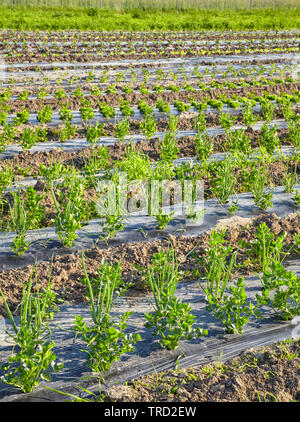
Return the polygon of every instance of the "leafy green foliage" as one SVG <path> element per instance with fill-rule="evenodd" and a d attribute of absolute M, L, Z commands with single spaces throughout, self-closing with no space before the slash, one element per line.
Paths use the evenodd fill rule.
<path fill-rule="evenodd" d="M 98 279 L 98 295 L 94 295 L 92 285 L 86 271 L 83 253 L 82 255 L 82 261 L 84 272 L 89 294 L 90 309 L 93 322 L 93 325 L 88 326 L 83 320 L 82 316 L 75 315 L 74 329 L 81 337 L 87 345 L 86 351 L 88 355 L 87 365 L 95 372 L 102 372 L 109 369 L 114 361 L 118 361 L 123 354 L 134 351 L 134 346 L 137 341 L 141 340 L 140 334 L 127 334 L 126 331 L 128 318 L 134 313 L 130 312 L 123 313 L 119 318 L 113 318 L 111 314 L 113 306 L 118 296 L 114 297 L 119 282 L 118 277 L 110 277 L 114 271 L 112 268 L 102 271 L 101 279 Z"/>
<path fill-rule="evenodd" d="M 49 289 L 45 294 L 31 295 L 33 272 L 26 287 L 23 287 L 23 295 L 20 312 L 20 323 L 18 328 L 7 303 L 3 292 L 0 287 L 0 292 L 12 326 L 14 334 L 9 334 L 15 344 L 19 348 L 17 352 L 14 351 L 7 364 L 4 364 L 1 369 L 5 372 L 0 381 L 20 388 L 25 393 L 33 391 L 38 385 L 41 380 L 51 381 L 51 372 L 58 372 L 62 369 L 63 364 L 56 364 L 56 356 L 53 351 L 56 342 L 50 341 L 51 332 L 44 318 L 48 315 L 49 297 Z"/>

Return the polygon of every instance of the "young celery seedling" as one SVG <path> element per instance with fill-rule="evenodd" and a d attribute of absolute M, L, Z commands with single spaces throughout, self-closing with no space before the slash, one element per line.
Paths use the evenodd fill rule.
<path fill-rule="evenodd" d="M 115 293 L 118 286 L 117 277 L 110 277 L 112 270 L 102 272 L 101 279 L 98 279 L 98 293 L 95 297 L 92 284 L 87 273 L 84 260 L 84 255 L 82 252 L 82 263 L 88 290 L 90 309 L 93 324 L 89 326 L 83 320 L 82 316 L 75 315 L 74 330 L 81 335 L 82 339 L 87 345 L 86 353 L 88 354 L 87 364 L 94 372 L 102 372 L 109 369 L 114 361 L 118 361 L 123 354 L 134 351 L 134 346 L 136 342 L 141 340 L 140 334 L 127 334 L 126 331 L 128 319 L 134 312 L 126 312 L 116 319 L 111 315 L 113 306 L 119 295 Z"/>

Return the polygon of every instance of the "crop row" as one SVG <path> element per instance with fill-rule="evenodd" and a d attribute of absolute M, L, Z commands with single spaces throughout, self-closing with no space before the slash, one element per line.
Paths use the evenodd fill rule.
<path fill-rule="evenodd" d="M 237 89 L 243 87 L 256 87 L 271 86 L 296 82 L 298 77 L 292 76 L 292 71 L 285 75 L 283 70 L 279 76 L 277 69 L 267 71 L 270 74 L 275 73 L 274 77 L 268 76 L 264 76 L 266 70 L 262 70 L 250 78 L 247 71 L 236 71 L 235 74 L 242 74 L 241 78 L 233 75 L 228 79 L 228 71 L 222 75 L 217 77 L 212 73 L 208 79 L 205 75 L 195 70 L 193 77 L 185 75 L 181 78 L 180 74 L 171 72 L 167 75 L 160 71 L 156 72 L 158 77 L 152 77 L 145 69 L 142 81 L 138 82 L 135 72 L 132 72 L 131 80 L 125 79 L 123 73 L 119 72 L 115 79 L 108 78 L 106 71 L 99 79 L 95 78 L 95 73 L 91 71 L 85 82 L 87 86 L 83 86 L 78 81 L 79 78 L 75 76 L 69 82 L 70 86 L 66 89 L 60 86 L 62 81 L 60 77 L 56 82 L 52 81 L 57 87 L 46 87 L 47 77 L 44 78 L 44 87 L 39 89 L 36 87 L 32 90 L 22 88 L 14 84 L 16 81 L 10 80 L 9 87 L 0 91 L 0 97 L 2 101 L 13 100 L 19 100 L 23 101 L 47 98 L 55 98 L 60 99 L 64 98 L 68 95 L 78 97 L 93 95 L 98 95 L 122 93 L 128 94 L 135 92 L 145 95 L 152 93 L 177 92 L 181 91 L 196 92 L 200 90 L 204 92 L 214 89 Z M 14 91 L 18 91 L 18 95 L 12 96 Z"/>
<path fill-rule="evenodd" d="M 198 136 L 197 141 L 202 157 L 202 162 L 186 163 L 174 167 L 173 163 L 177 156 L 175 137 L 169 131 L 160 146 L 161 159 L 153 166 L 148 157 L 135 151 L 133 145 L 128 149 L 122 160 L 110 164 L 107 149 L 103 147 L 95 152 L 85 164 L 83 171 L 84 178 L 72 167 L 65 168 L 61 163 L 55 163 L 48 167 L 40 165 L 40 173 L 43 183 L 37 183 L 36 188 L 30 187 L 3 194 L 1 213 L 2 229 L 15 231 L 16 236 L 11 248 L 18 254 L 22 255 L 31 246 L 26 240 L 27 231 L 54 224 L 56 232 L 63 245 L 67 247 L 72 246 L 77 236 L 76 232 L 87 220 L 104 217 L 101 222 L 104 240 L 108 241 L 124 228 L 124 216 L 118 207 L 109 216 L 98 204 L 106 191 L 101 188 L 101 180 L 110 180 L 119 186 L 120 182 L 120 171 L 126 174 L 128 185 L 133 181 L 178 181 L 183 187 L 186 180 L 203 181 L 205 199 L 215 197 L 221 204 L 227 204 L 229 212 L 232 216 L 239 208 L 237 194 L 241 192 L 251 192 L 255 205 L 264 210 L 272 206 L 272 187 L 283 183 L 286 192 L 292 193 L 295 206 L 299 205 L 299 193 L 294 189 L 299 177 L 299 154 L 289 157 L 274 158 L 264 149 L 256 156 L 247 155 L 246 139 L 241 131 L 234 139 L 237 149 L 246 153 L 236 153 L 235 159 L 228 157 L 221 161 L 207 161 L 207 154 L 210 150 L 209 140 L 203 134 Z M 158 224 L 158 229 L 164 229 L 174 218 L 172 214 L 164 213 L 162 201 L 158 210 L 148 209 L 149 215 L 153 215 Z M 3 193 L 12 180 L 13 172 L 7 168 L 1 171 L 1 188 Z M 127 199 L 130 202 L 144 202 L 149 194 L 148 185 L 142 196 L 137 198 L 134 190 Z M 193 217 L 193 206 L 189 212 Z M 185 199 L 180 197 L 179 203 Z M 100 169 L 102 176 L 98 173 Z"/>
<path fill-rule="evenodd" d="M 216 81 L 232 78 L 243 78 L 258 77 L 263 75 L 287 77 L 291 75 L 293 71 L 296 75 L 296 65 L 275 63 L 272 65 L 248 65 L 238 66 L 230 65 L 215 66 L 212 64 L 206 67 L 197 65 L 191 66 L 170 66 L 165 63 L 164 66 L 158 66 L 154 69 L 150 67 L 125 69 L 115 70 L 100 70 L 94 67 L 90 70 L 85 72 L 72 71 L 59 73 L 54 70 L 49 72 L 45 71 L 41 74 L 36 72 L 30 72 L 31 77 L 15 72 L 9 72 L 3 85 L 10 88 L 12 96 L 25 91 L 24 84 L 32 95 L 38 91 L 41 84 L 47 85 L 47 92 L 51 93 L 55 89 L 55 85 L 72 88 L 79 85 L 84 89 L 84 85 L 94 84 L 106 86 L 110 84 L 123 84 L 127 83 L 134 86 L 140 83 L 158 83 L 163 85 L 170 81 L 176 82 L 189 80 L 192 84 L 197 79 L 202 82 L 207 81 L 210 77 Z"/>
<path fill-rule="evenodd" d="M 0 152 L 4 152 L 7 146 L 17 142 L 25 149 L 29 149 L 38 144 L 49 141 L 58 140 L 62 142 L 84 135 L 87 141 L 93 145 L 106 135 L 114 136 L 122 142 L 132 134 L 141 133 L 148 141 L 160 130 L 165 131 L 169 120 L 179 114 L 179 119 L 176 124 L 176 129 L 197 130 L 208 125 L 219 125 L 224 131 L 236 127 L 237 122 L 252 128 L 257 122 L 261 118 L 270 124 L 275 117 L 283 117 L 293 134 L 290 139 L 294 146 L 298 146 L 297 130 L 299 123 L 293 108 L 298 95 L 281 97 L 280 106 L 277 110 L 275 106 L 268 98 L 260 98 L 260 108 L 254 112 L 252 108 L 256 100 L 243 100 L 243 106 L 234 114 L 222 111 L 213 114 L 214 108 L 207 112 L 198 110 L 207 107 L 208 103 L 217 106 L 221 105 L 221 110 L 224 110 L 223 101 L 210 100 L 206 103 L 192 101 L 193 106 L 198 111 L 187 115 L 183 113 L 191 109 L 191 104 L 176 100 L 173 111 L 168 117 L 170 110 L 170 105 L 162 100 L 157 101 L 156 106 L 159 111 L 157 117 L 161 114 L 162 118 L 155 117 L 153 107 L 141 100 L 138 106 L 139 116 L 125 100 L 122 104 L 117 119 L 116 110 L 107 104 L 99 102 L 99 110 L 101 114 L 95 112 L 87 101 L 83 104 L 77 117 L 81 125 L 71 124 L 75 114 L 64 104 L 59 111 L 59 114 L 53 122 L 54 126 L 59 126 L 60 120 L 64 125 L 56 129 L 46 125 L 52 122 L 53 113 L 49 106 L 45 106 L 38 112 L 34 121 L 26 108 L 17 113 L 16 117 L 7 121 L 7 114 L 3 111 L 1 115 L 3 128 L 0 135 Z M 36 128 L 31 127 L 32 124 L 37 124 Z M 97 118 L 97 123 L 91 123 Z"/>
<path fill-rule="evenodd" d="M 283 264 L 287 256 L 299 254 L 299 234 L 295 234 L 292 242 L 287 240 L 286 231 L 276 236 L 264 222 L 255 229 L 252 243 L 244 242 L 240 246 L 248 260 L 243 263 L 254 272 L 259 272 L 259 288 L 254 299 L 249 297 L 244 277 L 236 278 L 236 270 L 242 266 L 237 260 L 237 253 L 231 245 L 226 243 L 226 230 L 214 230 L 210 235 L 205 251 L 193 253 L 194 273 L 199 282 L 199 300 L 203 300 L 205 295 L 206 308 L 224 327 L 227 333 L 242 334 L 247 323 L 252 319 L 256 320 L 266 318 L 266 310 L 280 320 L 288 321 L 300 313 L 300 289 L 299 278 Z M 13 344 L 17 346 L 8 361 L 2 367 L 2 381 L 19 388 L 23 392 L 33 391 L 42 379 L 50 381 L 53 374 L 62 370 L 63 364 L 57 361 L 55 353 L 56 343 L 50 339 L 53 332 L 50 322 L 59 307 L 50 276 L 45 290 L 39 287 L 35 268 L 23 290 L 20 311 L 20 323 L 16 324 L 4 292 L 0 288 L 5 310 L 10 318 Z M 128 333 L 128 320 L 135 312 L 119 312 L 117 316 L 112 312 L 119 298 L 132 286 L 124 282 L 120 261 L 113 265 L 105 261 L 98 267 L 96 275 L 92 277 L 87 274 L 85 254 L 81 254 L 84 277 L 81 281 L 86 290 L 89 302 L 91 319 L 88 323 L 79 315 L 74 316 L 73 333 L 83 342 L 87 356 L 87 365 L 92 371 L 104 375 L 107 370 L 126 353 L 134 352 L 136 343 L 143 340 L 142 335 L 135 333 Z M 178 298 L 175 294 L 183 273 L 179 271 L 179 263 L 173 248 L 153 254 L 149 267 L 138 267 L 145 286 L 152 291 L 152 310 L 144 314 L 142 328 L 150 331 L 159 341 L 161 347 L 171 350 L 178 348 L 181 340 L 192 341 L 209 335 L 207 328 L 196 323 L 191 304 Z"/>
<path fill-rule="evenodd" d="M 43 45 L 28 44 L 25 40 L 21 45 L 15 45 L 13 49 L 11 44 L 0 43 L 0 50 L 4 59 L 12 63 L 19 63 L 25 60 L 31 63 L 58 61 L 76 61 L 87 62 L 94 59 L 105 58 L 110 61 L 116 57 L 128 58 L 141 57 L 158 58 L 162 56 L 167 57 L 190 57 L 228 55 L 266 53 L 270 54 L 283 52 L 294 53 L 299 51 L 299 42 L 297 37 L 296 39 L 280 40 L 277 42 L 266 40 L 243 41 L 225 42 L 219 43 L 217 42 L 205 44 L 191 41 L 187 41 L 180 43 L 169 41 L 166 46 L 166 41 L 154 43 L 150 45 L 146 43 L 141 45 L 128 41 L 126 45 L 115 43 L 112 45 L 97 45 L 89 43 L 87 46 L 81 46 L 79 53 L 77 43 L 72 44 L 60 45 L 52 44 L 48 46 L 46 41 Z"/>
<path fill-rule="evenodd" d="M 206 41 L 223 40 L 231 40 L 238 39 L 246 40 L 251 39 L 254 41 L 260 39 L 289 39 L 292 37 L 299 37 L 299 30 L 266 31 L 257 31 L 253 32 L 249 31 L 241 32 L 225 31 L 221 32 L 213 31 L 208 32 L 206 31 L 176 31 L 172 31 L 130 32 L 123 31 L 119 32 L 117 31 L 109 32 L 105 31 L 101 32 L 97 31 L 78 31 L 74 30 L 64 31 L 38 31 L 40 32 L 23 31 L 21 35 L 18 31 L 2 30 L 0 34 L 0 41 L 12 44 L 15 42 L 35 42 L 39 39 L 43 42 L 73 42 L 77 41 L 82 42 L 89 42 L 102 41 L 106 42 L 131 41 L 140 41 L 173 40 L 202 40 Z"/>
<path fill-rule="evenodd" d="M 200 41 L 193 41 L 169 42 L 165 40 L 158 42 L 121 42 L 108 43 L 90 42 L 85 44 L 76 42 L 72 43 L 53 43 L 49 44 L 46 42 L 40 44 L 36 43 L 27 43 L 26 41 L 13 45 L 2 42 L 0 45 L 0 50 L 5 57 L 9 57 L 13 56 L 11 50 L 13 50 L 14 54 L 29 53 L 52 55 L 59 53 L 66 54 L 67 50 L 75 50 L 79 48 L 83 54 L 98 54 L 100 50 L 103 55 L 109 54 L 116 49 L 121 49 L 125 53 L 132 51 L 133 47 L 138 52 L 148 52 L 154 48 L 158 50 L 164 48 L 166 52 L 171 51 L 175 48 L 193 48 L 202 47 L 211 49 L 213 46 L 213 51 L 220 52 L 224 50 L 227 51 L 229 47 L 234 47 L 239 52 L 248 52 L 255 48 L 264 49 L 270 47 L 270 51 L 285 47 L 288 51 L 291 48 L 297 48 L 299 44 L 299 39 L 292 40 L 290 39 L 282 39 L 277 41 L 271 40 L 255 40 L 251 42 L 242 40 L 236 41 L 224 41 L 220 42 L 216 41 L 211 43 Z"/>

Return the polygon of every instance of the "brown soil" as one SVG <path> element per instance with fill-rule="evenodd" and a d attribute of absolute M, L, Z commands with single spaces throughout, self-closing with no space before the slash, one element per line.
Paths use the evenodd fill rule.
<path fill-rule="evenodd" d="M 163 34 L 159 31 L 131 32 L 125 33 L 121 31 L 113 31 L 108 34 L 100 31 L 92 31 L 85 32 L 73 30 L 55 31 L 22 31 L 22 34 L 16 39 L 16 32 L 10 29 L 1 31 L 0 40 L 4 43 L 7 40 L 17 45 L 18 41 L 29 41 L 34 43 L 40 40 L 44 41 L 46 36 L 47 42 L 60 42 L 63 36 L 64 42 L 108 42 L 145 41 L 143 42 L 152 41 L 169 40 L 169 41 L 192 40 L 232 40 L 275 39 L 288 39 L 293 37 L 297 37 L 298 32 L 286 30 L 281 33 L 271 33 L 268 31 L 261 31 L 253 33 L 245 31 L 233 33 L 232 31 L 223 31 L 219 33 L 207 31 L 196 31 L 195 33 L 179 31 L 164 31 Z"/>
<path fill-rule="evenodd" d="M 272 402 L 276 401 L 283 402 L 300 401 L 300 340 L 293 340 L 253 349 L 249 349 L 238 356 L 224 363 L 215 363 L 174 371 L 170 370 L 145 376 L 124 385 L 113 386 L 108 389 L 104 401 L 125 402 L 249 402 Z"/>
<path fill-rule="evenodd" d="M 80 87 L 83 93 L 88 94 L 95 85 L 99 83 L 99 79 L 95 78 L 92 82 L 88 82 L 84 79 L 84 75 L 80 75 L 81 80 L 63 87 L 66 93 L 71 96 L 78 87 Z M 29 95 L 37 95 L 42 86 L 38 85 L 28 86 L 28 78 L 24 79 L 18 78 L 18 83 L 22 82 L 27 86 L 11 85 L 10 90 L 11 96 L 18 96 L 25 93 Z M 170 76 L 166 76 L 164 79 L 155 83 L 148 81 L 146 85 L 148 90 L 155 90 L 155 86 L 158 85 L 167 91 L 171 91 L 170 86 L 174 84 L 179 88 L 184 89 L 185 83 L 181 80 L 174 81 Z M 116 90 L 122 91 L 123 89 L 128 87 L 128 83 L 133 91 L 139 91 L 144 84 L 142 79 L 139 81 L 133 81 L 119 82 L 115 81 L 114 85 Z M 46 91 L 48 96 L 55 94 L 57 90 L 61 88 L 61 83 L 59 86 L 53 78 L 53 82 L 50 86 L 49 83 L 42 85 Z M 227 77 L 225 78 L 221 77 L 216 80 L 220 83 L 229 81 L 238 84 L 241 80 L 236 77 Z M 196 78 L 189 79 L 189 86 L 197 90 L 199 85 Z M 101 88 L 98 86 L 105 94 L 112 80 L 103 84 L 101 82 Z M 206 86 L 210 86 L 213 79 L 209 77 L 205 79 Z M 270 76 L 267 76 L 263 78 L 273 82 L 274 78 Z M 246 82 L 251 82 L 251 78 L 242 78 Z M 27 106 L 26 102 L 24 104 L 19 102 L 19 107 Z M 17 99 L 13 100 L 12 107 L 15 101 L 22 101 Z M 5 91 L 4 87 L 0 92 Z M 261 80 L 260 79 L 257 75 L 257 80 Z M 30 87 L 30 89 L 25 89 Z"/>
<path fill-rule="evenodd" d="M 105 260 L 111 263 L 121 262 L 124 282 L 133 282 L 134 286 L 131 290 L 131 294 L 144 291 L 146 287 L 141 274 L 137 271 L 136 266 L 146 268 L 151 262 L 152 255 L 162 250 L 166 250 L 172 244 L 176 251 L 180 269 L 185 272 L 185 281 L 197 278 L 203 271 L 199 258 L 205 254 L 205 249 L 208 245 L 210 231 L 201 235 L 190 238 L 179 236 L 168 235 L 165 240 L 147 241 L 140 243 L 135 242 L 121 245 L 90 249 L 85 251 L 85 261 L 88 274 L 92 277 L 96 276 L 99 265 Z M 276 236 L 287 231 L 286 244 L 291 245 L 295 239 L 295 234 L 300 234 L 300 214 L 293 214 L 281 219 L 274 214 L 270 215 L 263 214 L 250 220 L 248 219 L 234 219 L 231 226 L 226 220 L 226 242 L 231 244 L 238 252 L 237 263 L 242 264 L 248 256 L 240 247 L 240 241 L 250 242 L 254 237 L 256 229 L 264 221 Z M 86 299 L 86 289 L 79 279 L 84 278 L 81 259 L 81 252 L 58 256 L 54 256 L 52 266 L 52 278 L 53 290 L 57 293 L 58 298 L 77 303 Z M 33 270 L 33 265 L 18 269 L 0 272 L 0 284 L 9 305 L 14 312 L 18 312 L 18 306 L 22 297 L 22 285 L 28 281 Z M 41 262 L 36 265 L 37 280 L 40 287 L 45 287 L 48 283 L 51 266 L 51 262 Z M 251 265 L 247 261 L 247 266 L 240 269 L 239 274 L 246 274 L 256 269 L 255 264 Z M 0 314 L 7 315 L 1 298 L 0 299 Z"/>
<path fill-rule="evenodd" d="M 134 46 L 134 49 L 128 47 L 128 50 L 122 49 L 122 55 L 118 48 L 111 47 L 105 48 L 98 47 L 98 50 L 91 51 L 87 53 L 81 48 L 81 55 L 78 54 L 78 47 L 74 46 L 65 46 L 63 50 L 56 50 L 52 47 L 38 47 L 32 50 L 25 50 L 20 53 L 16 52 L 8 58 L 10 63 L 26 63 L 55 62 L 59 61 L 66 62 L 89 62 L 99 60 L 98 51 L 101 51 L 101 59 L 105 61 L 113 61 L 121 59 L 160 59 L 163 53 L 164 58 L 191 57 L 198 57 L 228 55 L 236 54 L 249 55 L 253 55 L 257 52 L 257 48 L 270 55 L 274 52 L 278 54 L 278 49 L 283 52 L 290 47 L 290 42 L 284 42 L 278 47 L 276 43 L 269 45 L 260 45 L 248 43 L 246 46 L 242 45 L 228 45 L 215 47 L 210 45 L 202 46 L 196 46 L 190 47 L 186 45 L 182 47 L 171 46 L 167 49 L 161 46 L 152 46 L 148 48 L 138 46 Z M 297 52 L 297 46 L 294 51 Z"/>

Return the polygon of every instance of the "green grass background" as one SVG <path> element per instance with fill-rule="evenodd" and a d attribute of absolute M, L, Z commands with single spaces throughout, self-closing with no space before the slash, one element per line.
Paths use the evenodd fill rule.
<path fill-rule="evenodd" d="M 0 7 L 0 28 L 7 28 L 25 30 L 45 30 L 74 29 L 107 31 L 116 30 L 132 31 L 155 30 L 257 30 L 270 29 L 274 30 L 300 28 L 300 8 L 256 9 L 249 10 L 245 9 L 237 10 L 170 10 L 166 11 L 140 10 L 119 11 L 113 10 L 102 10 L 95 8 L 40 7 L 24 6 L 14 6 L 12 7 Z"/>

